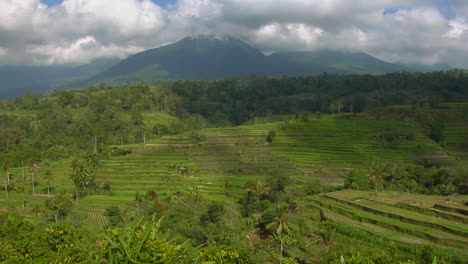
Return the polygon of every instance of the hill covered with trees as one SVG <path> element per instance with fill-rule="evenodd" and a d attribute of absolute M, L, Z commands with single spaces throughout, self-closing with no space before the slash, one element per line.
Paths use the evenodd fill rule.
<path fill-rule="evenodd" d="M 29 96 L 0 101 L 0 157 L 4 198 L 0 199 L 0 260 L 27 263 L 248 263 L 464 263 L 467 257 L 467 217 L 468 111 L 467 98 L 468 76 L 463 70 L 430 73 L 396 73 L 381 75 L 341 75 L 325 74 L 302 77 L 250 77 L 209 81 L 179 80 L 148 85 L 141 82 L 129 85 L 113 86 L 102 84 L 79 90 L 55 91 L 49 96 Z"/>

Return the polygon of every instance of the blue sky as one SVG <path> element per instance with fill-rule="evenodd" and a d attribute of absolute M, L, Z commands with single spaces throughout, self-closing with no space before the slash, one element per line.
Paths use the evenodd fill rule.
<path fill-rule="evenodd" d="M 445 18 L 450 19 L 454 18 L 456 15 L 457 3 L 452 0 L 434 0 L 432 1 L 427 1 L 426 5 L 437 7 L 441 13 Z M 417 4 L 409 4 L 405 6 L 403 6 L 399 8 L 389 8 L 385 9 L 384 14 L 392 14 L 396 12 L 401 8 L 402 8 L 408 9 L 415 8 L 421 5 L 421 3 Z"/>
<path fill-rule="evenodd" d="M 452 0 L 431 0 L 433 1 L 428 1 L 429 4 L 437 7 L 446 18 L 450 19 L 454 17 L 455 17 L 457 4 Z M 166 8 L 167 6 L 175 4 L 177 0 L 150 0 L 161 7 Z M 44 3 L 50 7 L 56 5 L 60 4 L 64 0 L 41 0 L 42 3 Z M 387 14 L 395 13 L 398 9 L 399 8 L 387 8 L 384 13 Z M 406 6 L 405 8 L 412 7 L 410 6 Z"/>

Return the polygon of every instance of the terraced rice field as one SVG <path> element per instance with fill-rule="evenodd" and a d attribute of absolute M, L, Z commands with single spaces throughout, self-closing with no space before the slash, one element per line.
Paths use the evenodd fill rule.
<path fill-rule="evenodd" d="M 468 234 L 467 215 L 457 214 L 457 218 L 442 217 L 438 212 L 445 216 L 456 215 L 450 210 L 442 210 L 434 205 L 441 204 L 449 206 L 455 204 L 459 209 L 468 210 L 468 206 L 462 205 L 468 200 L 468 196 L 459 196 L 447 201 L 446 197 L 389 192 L 378 193 L 346 190 L 317 197 L 310 197 L 311 203 L 321 209 L 324 217 L 329 220 L 338 222 L 396 241 L 415 244 L 430 244 L 442 247 L 450 247 L 462 252 L 468 250 Z M 414 206 L 419 206 L 428 210 L 415 210 Z"/>
<path fill-rule="evenodd" d="M 445 138 L 445 144 L 448 154 L 454 157 L 466 166 L 468 159 L 468 103 L 460 103 L 458 104 L 448 104 L 447 106 L 452 116 L 455 115 L 455 117 L 448 120 L 446 125 Z"/>
<path fill-rule="evenodd" d="M 183 193 L 201 196 L 206 199 L 219 200 L 237 200 L 244 192 L 243 187 L 247 181 L 267 178 L 271 175 L 289 175 L 294 181 L 295 186 L 299 188 L 313 179 L 319 179 L 334 185 L 342 184 L 344 176 L 351 170 L 370 166 L 374 162 L 407 162 L 424 157 L 438 157 L 447 156 L 436 143 L 426 137 L 423 130 L 414 123 L 399 121 L 381 121 L 349 118 L 335 115 L 303 122 L 292 121 L 227 128 L 211 128 L 183 135 L 167 136 L 150 139 L 146 145 L 118 145 L 119 148 L 132 150 L 131 154 L 113 157 L 102 161 L 102 166 L 97 169 L 96 176 L 98 182 L 105 182 L 111 185 L 111 192 L 86 196 L 77 203 L 77 211 L 85 213 L 92 212 L 88 217 L 96 220 L 96 225 L 102 223 L 102 209 L 114 205 L 118 206 L 131 205 L 136 208 L 135 196 L 137 192 L 143 195 L 152 189 L 160 195 Z M 35 175 L 36 185 L 36 195 L 31 196 L 32 186 L 26 185 L 24 193 L 10 192 L 10 200 L 0 199 L 0 208 L 21 210 L 21 202 L 23 194 L 30 205 L 34 204 L 41 205 L 46 197 L 46 183 L 43 177 L 44 168 L 39 168 Z M 70 178 L 71 172 L 71 159 L 48 164 L 54 174 L 52 194 L 59 190 L 73 191 L 73 183 Z M 379 130 L 397 126 L 414 131 L 414 139 L 399 142 L 391 146 L 383 146 L 378 137 Z M 13 178 L 22 177 L 22 168 L 12 169 Z M 271 144 L 265 140 L 272 130 L 276 133 Z M 25 182 L 31 182 L 31 176 L 26 167 Z M 319 174 L 319 168 L 324 168 L 326 175 Z"/>

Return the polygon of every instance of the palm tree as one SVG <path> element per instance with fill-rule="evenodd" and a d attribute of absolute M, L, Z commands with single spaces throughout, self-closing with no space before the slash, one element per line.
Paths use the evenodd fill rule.
<path fill-rule="evenodd" d="M 22 178 L 18 178 L 14 187 L 14 188 L 17 193 L 21 193 L 22 201 L 22 208 L 24 211 L 26 202 L 24 198 L 24 180 Z"/>
<path fill-rule="evenodd" d="M 290 244 L 294 243 L 294 240 L 290 239 L 289 235 L 292 229 L 292 225 L 289 222 L 286 215 L 287 209 L 287 205 L 277 205 L 277 210 L 278 216 L 274 220 L 274 221 L 266 225 L 266 229 L 270 231 L 273 235 L 276 240 L 280 242 L 280 264 L 282 263 L 284 251 L 284 244 Z"/>
<path fill-rule="evenodd" d="M 6 175 L 5 182 L 5 187 L 6 199 L 9 200 L 9 195 L 8 191 L 10 183 L 10 172 L 9 174 L 10 165 L 9 161 L 6 161 L 4 165 L 5 177 Z"/>
<path fill-rule="evenodd" d="M 324 175 L 325 177 L 328 173 L 327 169 L 322 165 L 318 170 L 318 174 L 319 173 L 321 177 L 320 184 L 320 194 L 323 195 L 323 187 Z"/>
<path fill-rule="evenodd" d="M 330 104 L 330 105 L 329 107 L 331 112 L 333 115 L 336 110 L 336 105 L 334 104 Z"/>
<path fill-rule="evenodd" d="M 22 173 L 23 180 L 25 180 L 25 174 L 24 165 L 24 161 L 25 160 L 21 159 Z"/>
<path fill-rule="evenodd" d="M 230 190 L 231 184 L 230 182 L 226 180 L 222 185 L 224 192 L 225 195 L 228 196 L 230 195 Z"/>
<path fill-rule="evenodd" d="M 8 190 L 9 186 L 7 182 L 7 178 L 5 178 L 5 190 L 6 198 L 7 202 L 9 199 L 9 195 Z"/>
<path fill-rule="evenodd" d="M 89 168 L 84 165 L 83 163 L 78 160 L 73 160 L 72 165 L 73 172 L 71 176 L 72 180 L 74 181 L 75 185 L 77 188 L 81 185 L 83 188 L 83 190 L 86 190 L 86 186 L 88 179 L 90 175 Z"/>
<path fill-rule="evenodd" d="M 139 193 L 141 192 L 135 192 L 135 201 L 137 206 L 138 212 L 139 215 L 140 213 L 140 205 L 143 201 L 143 197 L 144 198 L 142 194 Z"/>
<path fill-rule="evenodd" d="M 143 141 L 143 147 L 145 150 L 146 144 L 146 135 L 147 131 L 146 130 L 145 124 L 143 121 L 140 128 L 141 129 L 141 133 Z"/>
<path fill-rule="evenodd" d="M 257 179 L 255 183 L 251 186 L 245 189 L 247 191 L 245 192 L 251 193 L 258 198 L 256 199 L 259 200 L 264 196 L 267 195 L 271 192 L 271 188 L 266 186 L 258 179 Z"/>
<path fill-rule="evenodd" d="M 340 100 L 336 103 L 335 107 L 336 105 L 336 109 L 338 112 L 339 114 L 341 111 L 341 110 L 343 107 L 344 106 L 341 100 Z"/>
<path fill-rule="evenodd" d="M 4 170 L 6 174 L 7 183 L 10 184 L 10 162 L 8 161 L 6 161 L 4 165 Z"/>
<path fill-rule="evenodd" d="M 373 165 L 370 170 L 369 178 L 369 182 L 371 182 L 374 186 L 376 194 L 378 191 L 378 183 L 382 182 L 383 181 L 385 177 L 389 176 L 389 173 L 383 168 L 382 164 L 373 164 Z"/>
<path fill-rule="evenodd" d="M 35 186 L 36 184 L 34 178 L 34 174 L 37 170 L 39 167 L 39 165 L 35 163 L 34 162 L 30 170 L 32 183 L 32 195 L 35 195 Z"/>
<path fill-rule="evenodd" d="M 321 117 L 322 117 L 322 113 L 318 111 L 316 111 L 315 115 L 318 121 L 320 121 Z"/>
<path fill-rule="evenodd" d="M 49 169 L 48 168 L 44 174 L 44 179 L 46 180 L 47 184 L 47 191 L 49 199 L 50 199 L 50 182 L 54 179 L 54 175 L 52 171 Z"/>

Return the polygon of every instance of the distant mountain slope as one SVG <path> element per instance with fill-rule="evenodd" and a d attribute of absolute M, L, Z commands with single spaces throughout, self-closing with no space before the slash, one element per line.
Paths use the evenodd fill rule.
<path fill-rule="evenodd" d="M 218 39 L 210 36 L 186 37 L 178 42 L 132 55 L 121 61 L 117 59 L 105 59 L 97 60 L 90 64 L 75 67 L 65 66 L 0 66 L 0 98 L 9 98 L 23 95 L 28 93 L 39 94 L 54 89 L 65 89 L 83 87 L 103 82 L 115 84 L 129 83 L 137 81 L 144 81 L 148 82 L 165 80 L 198 79 L 208 80 L 255 75 L 280 76 L 287 75 L 292 76 L 320 74 L 324 72 L 346 74 L 379 74 L 408 70 L 407 66 L 388 63 L 364 53 L 357 53 L 333 51 L 299 52 L 279 52 L 267 56 L 257 49 L 235 38 Z"/>
<path fill-rule="evenodd" d="M 366 73 L 377 74 L 407 70 L 405 66 L 390 64 L 364 53 L 357 53 L 330 51 L 308 52 L 281 52 L 267 56 L 258 50 L 237 39 L 232 38 L 220 39 L 204 36 L 199 37 L 187 37 L 176 43 L 161 47 L 141 52 L 131 56 L 100 74 L 95 76 L 88 81 L 89 84 L 102 81 L 108 81 L 116 83 L 142 80 L 146 81 L 157 80 L 192 79 L 216 79 L 230 77 L 239 77 L 251 75 L 308 75 L 326 72 L 335 73 Z"/>
<path fill-rule="evenodd" d="M 74 87 L 73 84 L 81 80 L 85 80 L 98 73 L 106 69 L 112 65 L 120 61 L 120 59 L 98 59 L 89 64 L 77 66 L 0 66 L 0 98 L 11 98 L 21 96 L 27 94 L 41 94 L 52 89 L 62 89 Z"/>
<path fill-rule="evenodd" d="M 98 80 L 109 80 L 118 79 L 119 76 L 127 76 L 132 77 L 132 74 L 145 71 L 153 76 L 137 76 L 144 79 L 213 79 L 262 73 L 265 66 L 266 56 L 258 50 L 238 40 L 233 38 L 221 40 L 210 37 L 197 37 L 195 38 L 187 37 L 176 43 L 138 53 L 129 57 L 113 67 L 102 73 L 90 79 L 91 82 Z M 129 81 L 135 81 L 131 77 Z"/>
<path fill-rule="evenodd" d="M 444 71 L 454 69 L 454 67 L 448 64 L 442 63 L 440 64 L 425 65 L 423 64 L 401 64 L 406 67 L 407 67 L 413 71 L 425 72 L 440 71 Z"/>
<path fill-rule="evenodd" d="M 275 53 L 269 56 L 273 68 L 272 73 L 278 75 L 299 75 L 316 74 L 324 72 L 335 73 L 351 73 L 355 74 L 364 73 L 378 74 L 401 71 L 406 69 L 405 67 L 385 62 L 362 52 L 355 53 L 335 51 L 319 51 L 315 52 L 287 52 Z"/>

